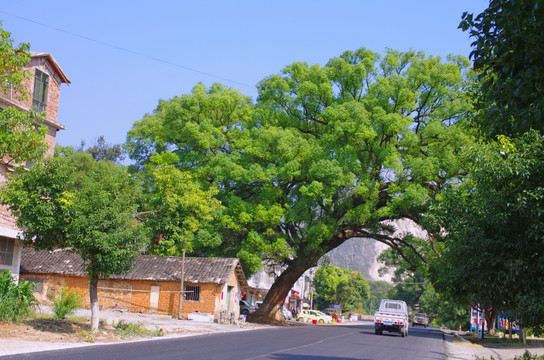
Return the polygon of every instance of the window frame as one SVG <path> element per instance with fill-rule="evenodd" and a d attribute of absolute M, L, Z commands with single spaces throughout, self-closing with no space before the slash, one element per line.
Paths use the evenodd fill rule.
<path fill-rule="evenodd" d="M 184 298 L 185 301 L 192 301 L 199 302 L 200 300 L 200 286 L 198 285 L 185 285 Z"/>
<path fill-rule="evenodd" d="M 35 69 L 34 84 L 32 96 L 32 105 L 37 112 L 45 112 L 47 107 L 47 100 L 49 80 L 49 75 L 46 73 L 38 69 Z"/>
<path fill-rule="evenodd" d="M 0 237 L 0 266 L 13 266 L 13 262 L 15 251 L 15 239 L 11 238 L 4 237 Z M 10 252 L 11 249 L 11 254 Z"/>

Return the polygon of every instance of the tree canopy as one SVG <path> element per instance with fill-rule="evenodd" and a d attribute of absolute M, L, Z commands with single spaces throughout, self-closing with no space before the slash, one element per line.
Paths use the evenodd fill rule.
<path fill-rule="evenodd" d="M 284 263 L 285 269 L 271 289 L 259 313 L 275 314 L 292 285 L 305 270 L 316 265 L 319 258 L 351 237 L 369 237 L 386 243 L 402 251 L 409 243 L 400 237 L 392 237 L 393 228 L 382 220 L 408 217 L 418 221 L 432 200 L 450 180 L 458 177 L 462 167 L 457 158 L 462 146 L 472 141 L 461 126 L 471 104 L 463 89 L 471 84 L 467 59 L 452 57 L 445 61 L 416 52 L 387 51 L 383 57 L 362 47 L 332 59 L 324 66 L 295 63 L 284 68 L 280 74 L 269 76 L 258 84 L 259 96 L 256 104 L 235 90 L 216 84 L 209 88 L 197 84 L 192 93 L 161 102 L 155 111 L 134 124 L 128 135 L 126 146 L 138 169 L 143 169 L 154 154 L 174 154 L 177 159 L 173 164 L 180 170 L 189 172 L 204 190 L 214 185 L 219 191 L 216 196 L 225 208 L 214 226 L 221 236 L 221 245 L 207 250 L 208 255 L 240 256 L 248 275 L 257 270 L 265 258 Z"/>
<path fill-rule="evenodd" d="M 542 44 L 544 37 L 544 7 L 540 0 L 491 0 L 487 9 L 478 15 L 464 13 L 460 28 L 468 31 L 473 39 L 471 56 L 474 60 L 474 69 L 478 72 L 481 83 L 475 95 L 479 100 L 480 116 L 476 118 L 475 122 L 483 133 L 493 137 L 497 135 L 520 135 L 531 129 L 544 131 L 544 98 L 541 94 L 544 90 L 544 65 L 542 61 L 544 50 Z"/>
<path fill-rule="evenodd" d="M 515 316 L 526 326 L 540 326 L 544 308 L 541 301 L 544 291 L 540 276 L 544 268 L 542 255 L 544 226 L 542 212 L 544 165 L 544 141 L 538 133 L 532 132 L 514 140 L 504 137 L 497 143 L 492 143 L 474 151 L 469 178 L 460 187 L 447 191 L 441 212 L 441 220 L 448 232 L 440 268 L 442 273 L 436 286 L 457 298 L 465 298 L 474 303 L 483 303 Z"/>
<path fill-rule="evenodd" d="M 370 288 L 368 283 L 359 272 L 339 268 L 331 265 L 328 265 L 323 267 L 319 267 L 316 271 L 314 279 L 315 290 L 319 299 L 322 299 L 328 308 L 334 304 L 340 305 L 343 311 L 351 311 L 355 309 L 362 308 L 363 302 L 369 298 L 370 292 Z"/>
<path fill-rule="evenodd" d="M 99 278 L 107 278 L 111 275 L 126 273 L 132 268 L 135 256 L 141 251 L 146 239 L 142 225 L 136 220 L 138 189 L 131 177 L 125 169 L 107 161 L 95 161 L 88 153 L 76 152 L 68 157 L 58 156 L 36 164 L 28 171 L 20 171 L 17 177 L 12 179 L 1 190 L 2 200 L 17 218 L 17 223 L 23 230 L 23 240 L 37 250 L 66 249 L 80 255 L 90 279 L 90 295 L 92 314 L 92 331 L 98 330 L 98 303 L 96 286 Z"/>
<path fill-rule="evenodd" d="M 480 131 L 480 143 L 469 147 L 466 153 L 467 176 L 461 184 L 452 183 L 444 195 L 444 201 L 435 208 L 431 217 L 444 229 L 445 241 L 440 247 L 441 258 L 433 264 L 431 274 L 437 291 L 443 295 L 483 307 L 490 324 L 499 311 L 506 313 L 510 318 L 520 320 L 523 327 L 533 327 L 538 332 L 544 311 L 540 300 L 543 294 L 542 285 L 538 279 L 542 269 L 542 241 L 544 230 L 542 222 L 542 162 L 543 98 L 541 94 L 543 85 L 542 72 L 542 39 L 544 35 L 544 9 L 537 0 L 491 0 L 487 10 L 476 16 L 466 13 L 460 26 L 474 37 L 472 57 L 475 71 L 479 73 L 474 89 L 476 99 L 474 116 L 470 117 L 469 124 Z"/>

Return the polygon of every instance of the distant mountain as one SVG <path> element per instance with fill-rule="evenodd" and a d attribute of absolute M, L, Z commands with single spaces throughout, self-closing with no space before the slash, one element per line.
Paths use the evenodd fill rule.
<path fill-rule="evenodd" d="M 384 265 L 376 260 L 381 252 L 388 248 L 388 246 L 372 239 L 364 238 L 352 238 L 326 255 L 329 259 L 331 265 L 360 272 L 366 280 L 378 280 L 391 282 L 394 270 L 391 270 L 381 278 L 377 272 Z M 401 219 L 388 223 L 395 226 L 397 230 L 395 231 L 394 236 L 399 237 L 403 237 L 409 233 L 421 238 L 426 238 L 427 234 L 417 224 L 410 220 L 406 219 Z"/>
<path fill-rule="evenodd" d="M 366 280 L 378 280 L 391 282 L 392 272 L 380 277 L 377 271 L 384 265 L 376 260 L 382 251 L 388 248 L 388 246 L 372 239 L 364 238 L 353 238 L 331 251 L 326 255 L 330 262 L 330 264 L 344 269 L 348 269 L 360 272 Z"/>

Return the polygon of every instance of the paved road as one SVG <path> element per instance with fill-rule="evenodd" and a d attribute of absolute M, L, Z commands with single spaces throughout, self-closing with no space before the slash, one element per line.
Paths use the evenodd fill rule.
<path fill-rule="evenodd" d="M 441 332 L 435 328 L 410 328 L 410 336 L 403 338 L 396 334 L 375 335 L 370 322 L 359 322 L 355 325 L 345 326 L 301 326 L 270 328 L 254 331 L 213 334 L 194 337 L 162 339 L 110 345 L 102 345 L 0 357 L 1 360 L 15 359 L 26 360 L 94 360 L 98 359 L 159 360 L 179 359 L 204 360 L 322 360 L 326 359 L 347 360 L 362 359 L 366 360 L 411 359 L 446 359 L 445 348 Z"/>

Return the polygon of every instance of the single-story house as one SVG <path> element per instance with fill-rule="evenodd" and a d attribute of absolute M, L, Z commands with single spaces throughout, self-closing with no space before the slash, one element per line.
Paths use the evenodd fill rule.
<path fill-rule="evenodd" d="M 136 312 L 151 312 L 177 315 L 179 307 L 179 299 L 182 257 L 141 255 L 136 257 L 133 271 L 124 275 L 113 275 L 107 279 L 100 279 L 98 283 L 99 308 L 114 308 Z M 218 322 L 228 318 L 238 319 L 239 314 L 238 302 L 242 291 L 247 288 L 247 282 L 238 258 L 214 258 L 186 257 L 184 268 L 184 286 L 183 315 L 186 319 L 189 314 L 195 312 L 212 314 Z M 36 251 L 31 248 L 24 248 L 22 252 L 20 274 L 22 280 L 36 282 L 35 295 L 39 301 L 46 304 L 51 301 L 57 291 L 63 286 L 85 294 L 85 307 L 90 308 L 88 292 L 89 286 L 89 278 L 83 268 L 83 263 L 79 255 L 64 250 L 46 251 Z"/>

